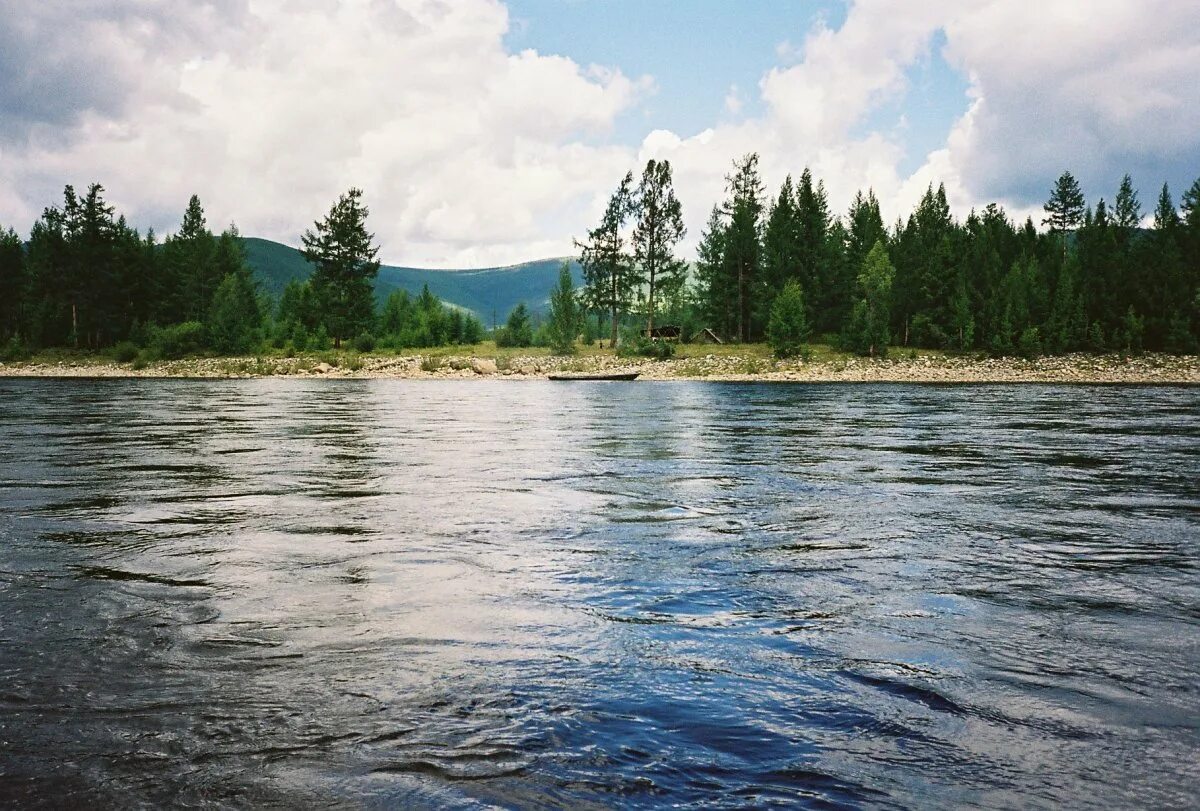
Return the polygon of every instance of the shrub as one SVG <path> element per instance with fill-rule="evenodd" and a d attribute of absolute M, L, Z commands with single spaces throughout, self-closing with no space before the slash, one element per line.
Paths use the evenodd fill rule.
<path fill-rule="evenodd" d="M 18 337 L 13 336 L 5 343 L 0 346 L 0 361 L 9 362 L 15 362 L 28 360 L 31 355 L 30 351 Z"/>
<path fill-rule="evenodd" d="M 320 324 L 315 332 L 310 338 L 308 342 L 308 349 L 314 351 L 324 351 L 329 350 L 332 346 L 332 341 L 324 324 Z"/>
<path fill-rule="evenodd" d="M 801 351 L 811 331 L 800 285 L 793 281 L 788 283 L 775 299 L 771 308 L 767 328 L 767 339 L 775 355 L 780 358 L 796 357 Z"/>
<path fill-rule="evenodd" d="M 1025 329 L 1021 334 L 1019 339 L 1017 348 L 1020 354 L 1026 358 L 1033 358 L 1041 355 L 1043 350 L 1040 333 L 1037 327 L 1032 326 Z"/>
<path fill-rule="evenodd" d="M 200 322 L 188 321 L 154 331 L 151 341 L 151 347 L 160 357 L 168 359 L 177 359 L 189 355 L 198 353 L 203 349 L 205 342 L 205 328 Z"/>
<path fill-rule="evenodd" d="M 113 357 L 119 363 L 128 363 L 134 361 L 137 357 L 139 353 L 138 347 L 131 341 L 122 341 L 113 347 Z"/>
<path fill-rule="evenodd" d="M 354 347 L 358 352 L 372 352 L 376 347 L 377 343 L 375 338 L 370 332 L 360 334 L 355 338 Z"/>
<path fill-rule="evenodd" d="M 435 372 L 441 369 L 443 365 L 443 358 L 432 356 L 423 356 L 420 363 L 420 369 L 425 372 Z"/>
<path fill-rule="evenodd" d="M 618 347 L 617 354 L 622 357 L 642 356 L 660 360 L 671 359 L 675 354 L 675 347 L 673 343 L 665 341 L 652 341 L 639 334 L 635 337 L 625 338 Z"/>

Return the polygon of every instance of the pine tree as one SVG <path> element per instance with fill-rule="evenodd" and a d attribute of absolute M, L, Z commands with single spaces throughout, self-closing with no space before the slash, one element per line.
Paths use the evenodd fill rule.
<path fill-rule="evenodd" d="M 648 287 L 647 310 L 647 332 L 652 335 L 657 294 L 662 287 L 669 295 L 683 283 L 686 265 L 674 256 L 674 249 L 686 232 L 683 222 L 681 205 L 674 192 L 670 162 L 650 159 L 646 166 L 636 193 L 634 208 L 637 219 L 632 238 L 635 258 L 641 269 L 641 279 Z"/>
<path fill-rule="evenodd" d="M 575 354 L 575 341 L 581 326 L 581 315 L 569 266 L 564 262 L 560 270 L 558 283 L 550 295 L 549 329 L 550 345 L 553 352 L 559 355 Z"/>
<path fill-rule="evenodd" d="M 610 346 L 617 346 L 621 314 L 627 311 L 632 298 L 635 279 L 631 258 L 627 252 L 622 230 L 633 209 L 633 173 L 626 173 L 609 200 L 599 225 L 588 233 L 588 242 L 574 242 L 581 252 L 579 261 L 583 272 L 585 288 L 584 297 L 589 306 L 596 310 L 609 312 L 611 331 Z"/>
<path fill-rule="evenodd" d="M 346 194 L 341 195 L 324 219 L 314 223 L 315 231 L 307 230 L 302 238 L 304 258 L 315 267 L 311 283 L 324 309 L 323 323 L 334 342 L 334 348 L 340 348 L 342 340 L 352 337 L 369 328 L 374 315 L 373 282 L 379 270 L 378 248 L 372 244 L 374 236 L 366 230 L 365 222 L 370 210 L 362 204 L 362 190 L 352 187 Z"/>
<path fill-rule="evenodd" d="M 1084 196 L 1076 180 L 1068 170 L 1060 176 L 1044 208 L 1048 215 L 1042 223 L 1049 226 L 1051 232 L 1060 233 L 1077 228 L 1083 222 L 1084 204 Z"/>
<path fill-rule="evenodd" d="M 724 267 L 734 274 L 736 297 L 736 325 L 738 340 L 749 343 L 755 331 L 753 316 L 755 309 L 755 297 L 762 258 L 761 233 L 761 217 L 763 210 L 763 187 L 758 172 L 759 155 L 751 153 L 734 163 L 734 173 L 726 177 L 728 197 L 724 212 L 728 219 L 724 237 Z"/>
<path fill-rule="evenodd" d="M 25 302 L 27 287 L 24 247 L 20 238 L 11 228 L 6 231 L 0 228 L 0 342 L 17 336 L 22 332 L 25 319 Z"/>

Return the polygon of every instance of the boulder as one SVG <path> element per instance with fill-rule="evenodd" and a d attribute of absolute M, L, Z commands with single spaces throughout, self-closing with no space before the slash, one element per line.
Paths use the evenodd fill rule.
<path fill-rule="evenodd" d="M 491 359 L 483 358 L 474 358 L 471 363 L 471 367 L 474 372 L 479 375 L 489 375 L 496 374 L 499 370 L 495 361 Z"/>
<path fill-rule="evenodd" d="M 313 367 L 313 372 L 321 374 L 326 374 L 332 371 L 333 367 L 327 363 L 322 362 Z"/>

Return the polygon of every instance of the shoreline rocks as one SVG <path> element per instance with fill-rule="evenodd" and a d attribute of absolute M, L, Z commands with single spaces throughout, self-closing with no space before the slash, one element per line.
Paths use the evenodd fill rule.
<path fill-rule="evenodd" d="M 637 371 L 643 380 L 754 382 L 988 384 L 995 383 L 1200 385 L 1200 356 L 1143 355 L 1135 357 L 1071 355 L 1033 359 L 927 355 L 873 359 L 844 356 L 812 361 L 779 361 L 757 355 L 709 355 L 661 360 L 622 358 L 611 355 L 493 357 L 482 355 L 461 355 L 436 358 L 419 356 L 345 356 L 330 358 L 200 358 L 156 363 L 137 369 L 111 361 L 92 359 L 8 363 L 0 368 L 0 377 L 122 377 L 219 378 L 276 377 L 378 379 L 544 379 L 547 374 L 562 372 L 583 373 Z"/>

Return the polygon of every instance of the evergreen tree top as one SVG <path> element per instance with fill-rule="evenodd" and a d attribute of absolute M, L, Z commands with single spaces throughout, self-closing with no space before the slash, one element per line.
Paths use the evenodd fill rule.
<path fill-rule="evenodd" d="M 1077 228 L 1083 220 L 1085 202 L 1083 193 L 1078 183 L 1068 170 L 1062 174 L 1057 181 L 1049 199 L 1044 206 L 1047 216 L 1042 222 L 1049 227 L 1052 232 L 1061 232 Z"/>

